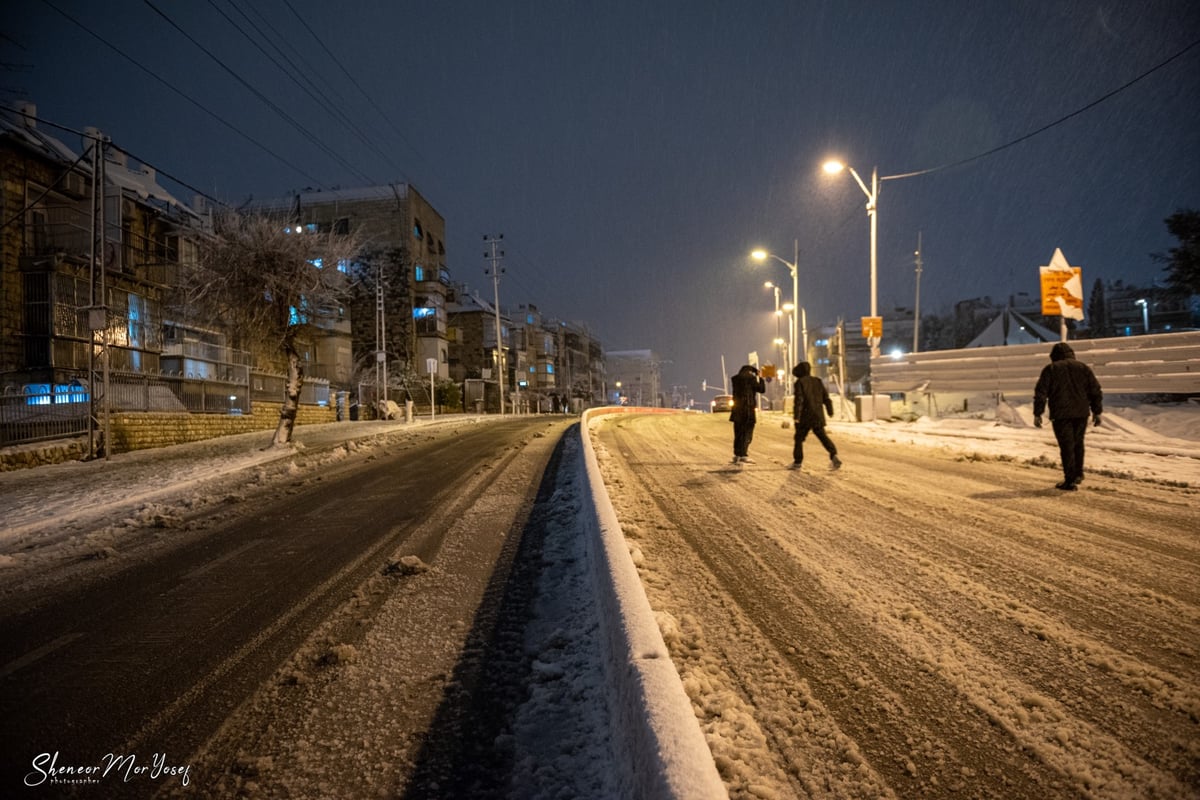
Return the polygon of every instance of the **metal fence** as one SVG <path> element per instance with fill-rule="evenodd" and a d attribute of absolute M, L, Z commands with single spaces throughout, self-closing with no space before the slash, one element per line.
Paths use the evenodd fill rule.
<path fill-rule="evenodd" d="M 191 378 L 173 375 L 114 371 L 108 377 L 108 406 L 111 411 L 215 414 L 234 415 L 250 413 L 252 401 L 279 402 L 284 398 L 286 376 L 251 372 L 247 382 Z M 0 447 L 87 434 L 92 399 L 86 376 L 81 377 L 63 384 L 27 384 L 0 394 Z M 327 380 L 309 378 L 303 383 L 300 404 L 326 406 L 330 403 L 330 386 Z"/>
<path fill-rule="evenodd" d="M 65 438 L 86 434 L 88 429 L 89 402 L 86 387 L 78 383 L 56 385 L 40 384 L 26 387 L 17 392 L 0 394 L 0 446 Z"/>

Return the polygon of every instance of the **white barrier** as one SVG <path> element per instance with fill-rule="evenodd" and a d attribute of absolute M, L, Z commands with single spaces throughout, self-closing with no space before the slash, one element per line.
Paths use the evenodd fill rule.
<path fill-rule="evenodd" d="M 729 798 L 648 602 L 601 475 L 589 432 L 590 419 L 612 413 L 670 411 L 662 409 L 616 407 L 591 409 L 583 414 L 580 426 L 583 455 L 581 483 L 585 494 L 580 511 L 594 567 L 594 584 L 600 608 L 601 643 L 605 653 L 604 666 L 609 697 L 614 701 L 610 710 L 617 754 L 626 768 L 621 781 L 621 797 L 673 800 Z"/>
<path fill-rule="evenodd" d="M 889 393 L 996 393 L 1014 399 L 1030 399 L 1039 374 L 1048 359 L 1053 343 L 970 348 L 905 355 L 896 360 L 885 356 L 871 360 L 872 385 L 875 391 Z M 1106 394 L 1181 394 L 1200 393 L 1200 331 L 1127 337 L 1068 341 L 1078 359 L 1092 367 Z"/>

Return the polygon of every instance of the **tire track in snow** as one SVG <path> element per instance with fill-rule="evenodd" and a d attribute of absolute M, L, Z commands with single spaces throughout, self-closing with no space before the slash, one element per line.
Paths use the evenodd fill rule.
<path fill-rule="evenodd" d="M 707 560 L 728 558 L 726 569 L 740 581 L 759 580 L 742 594 L 787 596 L 785 584 L 793 580 L 815 594 L 832 587 L 837 600 L 852 610 L 875 609 L 866 636 L 879 637 L 918 661 L 918 668 L 941 674 L 953 690 L 973 701 L 1005 735 L 995 749 L 1015 751 L 1018 763 L 1028 766 L 1019 748 L 1030 748 L 1052 771 L 1042 789 L 1063 792 L 1068 783 L 1096 796 L 1118 795 L 1125 790 L 1148 792 L 1153 796 L 1185 796 L 1185 785 L 1164 769 L 1186 778 L 1195 767 L 1195 745 L 1185 741 L 1194 728 L 1176 718 L 1158 719 L 1134 697 L 1127 715 L 1142 720 L 1141 732 L 1158 730 L 1165 742 L 1148 744 L 1152 751 L 1169 749 L 1172 739 L 1183 746 L 1176 761 L 1157 752 L 1157 764 L 1147 763 L 1121 741 L 1083 719 L 1025 680 L 1050 673 L 1021 663 L 1020 655 L 1035 639 L 1013 622 L 1010 606 L 1024 604 L 1004 592 L 1010 582 L 1035 598 L 1077 573 L 1067 560 L 1052 561 L 1051 576 L 1038 576 L 1037 557 L 1053 554 L 1052 541 L 1019 536 L 1022 564 L 997 578 L 988 572 L 1005 561 L 1007 541 L 982 556 L 974 550 L 1011 524 L 1027 526 L 1031 511 L 1022 508 L 987 527 L 979 526 L 986 503 L 961 499 L 980 490 L 979 480 L 958 477 L 964 466 L 933 457 L 912 458 L 911 470 L 934 470 L 935 498 L 914 503 L 888 493 L 896 491 L 895 471 L 862 469 L 830 479 L 753 469 L 732 476 L 711 467 L 711 452 L 724 452 L 728 428 L 694 417 L 681 417 L 613 432 L 618 449 L 637 453 L 641 462 L 654 462 L 654 469 L 624 468 L 619 473 L 644 478 L 661 512 L 657 525 L 689 532 Z M 1083 638 L 1093 648 L 1083 684 L 1122 669 L 1121 651 Z M 1075 616 L 1082 600 L 1071 610 L 1030 608 L 1043 616 L 1042 626 L 1078 644 Z M 985 471 L 984 480 L 1008 479 L 1011 470 L 1019 490 L 1035 476 L 1023 477 L 1019 467 L 1000 465 Z M 1176 678 L 1149 668 L 1142 688 L 1162 682 L 1195 687 L 1194 673 Z M 1055 668 L 1079 672 L 1080 651 L 1069 649 L 1058 656 Z M 838 612 L 836 601 L 817 605 L 808 597 L 807 621 Z M 735 535 L 733 520 L 742 520 L 741 547 L 722 556 L 721 538 Z M 790 504 L 785 522 L 764 508 L 763 497 Z M 923 561 L 943 572 L 909 589 L 905 580 L 921 576 Z M 920 517 L 936 504 L 943 532 L 930 537 L 930 522 Z M 1166 528 L 1185 516 L 1177 504 L 1162 504 Z M 846 671 L 873 658 L 864 652 L 854 659 L 837 658 Z M 1095 574 L 1108 569 L 1122 578 L 1119 560 L 1089 568 Z M 796 482 L 809 490 L 801 504 L 788 495 Z M 825 529 L 794 544 L 798 533 L 816 524 Z M 759 443 L 754 451 L 779 452 L 779 442 Z M 1150 506 L 1159 490 L 1138 486 Z M 1130 698 L 1116 685 L 1115 710 Z M 985 656 L 971 645 L 980 638 L 991 649 Z M 893 461 L 906 449 L 889 446 L 886 458 Z M 965 603 L 983 606 L 964 615 L 956 608 Z M 1143 667 L 1137 657 L 1128 662 L 1130 676 Z M 1179 631 L 1195 634 L 1196 626 L 1184 620 Z M 1072 615 L 1059 629 L 1053 627 L 1061 614 Z M 985 626 L 986 637 L 972 632 L 975 625 Z M 755 619 L 767 630 L 777 621 Z M 1023 796 L 1011 784 L 1005 794 Z M 1089 716 L 1105 717 L 1103 705 Z M 755 599 L 737 598 L 751 607 Z M 1082 546 L 1089 533 L 1078 533 Z M 704 539 L 703 531 L 720 533 Z"/>

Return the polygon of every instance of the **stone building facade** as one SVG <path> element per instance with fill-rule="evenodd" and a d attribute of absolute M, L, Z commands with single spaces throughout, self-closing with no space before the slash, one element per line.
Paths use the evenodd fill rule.
<path fill-rule="evenodd" d="M 6 386 L 29 384 L 53 387 L 84 381 L 106 345 L 109 370 L 133 373 L 157 373 L 167 367 L 171 351 L 163 335 L 168 296 L 177 281 L 179 265 L 197 254 L 198 243 L 210 228 L 206 216 L 177 200 L 158 183 L 154 169 L 132 163 L 121 149 L 106 143 L 100 131 L 88 130 L 79 153 L 39 127 L 34 106 L 26 105 L 16 111 L 0 114 L 0 203 L 5 219 L 15 221 L 0 231 L 0 372 Z M 103 215 L 95 198 L 91 152 L 94 142 L 101 142 L 100 178 Z"/>
<path fill-rule="evenodd" d="M 398 183 L 352 189 L 306 190 L 287 197 L 253 204 L 253 209 L 279 217 L 300 231 L 356 234 L 364 243 L 358 259 L 348 267 L 354 288 L 348 305 L 351 357 L 349 383 L 373 382 L 379 360 L 377 354 L 382 349 L 391 386 L 401 388 L 406 374 L 427 376 L 426 361 L 435 358 L 439 377 L 449 378 L 446 301 L 451 278 L 446 263 L 445 220 L 411 184 Z"/>

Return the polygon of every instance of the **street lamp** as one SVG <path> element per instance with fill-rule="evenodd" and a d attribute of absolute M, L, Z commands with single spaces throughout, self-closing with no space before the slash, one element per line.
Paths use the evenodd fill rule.
<path fill-rule="evenodd" d="M 764 261 L 769 258 L 773 258 L 786 266 L 789 270 L 792 281 L 793 295 L 792 299 L 794 304 L 798 305 L 798 238 L 794 243 L 794 260 L 790 262 L 764 249 L 759 248 L 751 252 L 751 257 L 757 261 Z M 796 318 L 793 317 L 790 333 L 793 342 L 802 341 L 805 354 L 807 352 L 807 332 L 806 327 L 802 334 L 796 330 Z"/>
<path fill-rule="evenodd" d="M 1147 299 L 1138 299 L 1134 303 L 1141 307 L 1143 314 L 1144 332 L 1148 334 L 1150 332 L 1149 317 L 1149 305 Z"/>
<path fill-rule="evenodd" d="M 780 331 L 780 322 L 782 318 L 782 313 L 780 309 L 780 287 L 770 281 L 766 281 L 763 288 L 772 289 L 774 293 L 776 324 L 776 336 L 774 342 L 777 347 L 777 358 L 783 350 L 780 346 L 783 341 Z"/>
<path fill-rule="evenodd" d="M 866 208 L 870 223 L 870 314 L 873 318 L 878 316 L 877 311 L 877 205 L 879 180 L 876 167 L 872 171 L 870 190 L 855 170 L 839 161 L 831 160 L 823 165 L 825 172 L 832 175 L 848 170 L 867 197 Z M 872 336 L 870 340 L 872 358 L 879 357 L 879 338 Z"/>
<path fill-rule="evenodd" d="M 788 302 L 783 304 L 782 310 L 789 315 L 789 338 L 787 348 L 788 373 L 796 362 L 803 359 L 797 358 L 797 354 L 795 351 L 796 343 L 792 335 L 792 331 L 794 331 L 796 318 L 795 314 L 796 304 Z"/>

